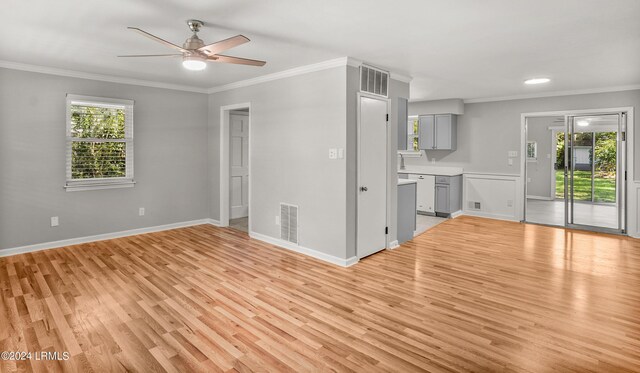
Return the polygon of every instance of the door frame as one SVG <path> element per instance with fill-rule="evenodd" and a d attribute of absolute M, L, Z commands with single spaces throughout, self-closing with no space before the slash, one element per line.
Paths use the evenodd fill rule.
<path fill-rule="evenodd" d="M 249 174 L 248 187 L 248 207 L 249 211 L 248 218 L 248 231 L 252 232 L 251 225 L 252 207 L 251 200 L 252 180 L 251 161 L 252 137 L 251 133 L 252 111 L 250 102 L 220 106 L 220 139 L 219 143 L 220 149 L 220 171 L 219 198 L 220 203 L 219 220 L 219 225 L 223 227 L 229 226 L 230 206 L 230 124 L 230 116 L 231 112 L 242 109 L 249 109 L 248 122 L 248 170 Z"/>
<path fill-rule="evenodd" d="M 527 200 L 526 163 L 527 130 L 526 119 L 534 117 L 561 116 L 565 117 L 565 129 L 568 116 L 602 114 L 616 114 L 622 112 L 626 112 L 627 116 L 626 121 L 626 155 L 625 155 L 627 179 L 624 185 L 626 192 L 624 211 L 626 218 L 626 235 L 635 234 L 636 227 L 637 203 L 635 193 L 627 193 L 633 190 L 635 181 L 634 174 L 634 153 L 633 155 L 635 131 L 634 107 L 615 107 L 611 108 L 553 111 L 521 113 L 521 140 L 520 175 L 519 179 L 521 183 L 519 189 L 524 191 L 524 197 L 519 204 L 520 209 L 519 218 L 521 222 L 526 223 L 526 204 Z"/>
<path fill-rule="evenodd" d="M 359 198 L 358 189 L 361 184 L 361 178 L 360 174 L 361 164 L 360 150 L 361 146 L 361 98 L 368 98 L 382 101 L 386 103 L 387 109 L 387 114 L 389 118 L 386 123 L 386 140 L 385 157 L 386 161 L 385 168 L 386 181 L 385 188 L 386 199 L 385 203 L 386 219 L 386 226 L 389 227 L 389 222 L 393 220 L 390 215 L 391 195 L 391 191 L 389 187 L 389 180 L 390 160 L 389 151 L 392 147 L 391 140 L 391 128 L 390 123 L 391 103 L 391 99 L 364 92 L 357 92 L 357 108 L 356 147 L 356 183 L 355 187 L 356 205 L 356 211 L 355 254 L 357 258 L 361 258 L 358 252 L 358 248 L 359 210 Z M 385 249 L 390 249 L 390 234 L 385 234 Z"/>

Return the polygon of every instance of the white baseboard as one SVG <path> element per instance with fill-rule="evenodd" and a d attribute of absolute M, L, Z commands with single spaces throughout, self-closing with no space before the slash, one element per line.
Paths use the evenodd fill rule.
<path fill-rule="evenodd" d="M 388 249 L 392 250 L 398 248 L 400 246 L 398 240 L 395 240 L 391 242 L 390 241 Z"/>
<path fill-rule="evenodd" d="M 472 211 L 466 210 L 462 215 L 480 217 L 499 220 L 512 221 L 519 222 L 520 220 L 513 216 L 506 215 L 502 215 L 486 213 L 479 211 Z"/>
<path fill-rule="evenodd" d="M 527 195 L 526 199 L 540 200 L 544 200 L 551 201 L 555 200 L 555 197 L 536 196 L 534 196 L 536 195 Z"/>
<path fill-rule="evenodd" d="M 92 242 L 112 239 L 136 235 L 156 232 L 198 225 L 209 224 L 216 225 L 216 221 L 212 219 L 201 219 L 196 220 L 155 226 L 135 229 L 110 233 L 96 235 L 55 241 L 36 244 L 0 250 L 0 257 L 4 257 L 33 252 L 62 247 Z"/>
<path fill-rule="evenodd" d="M 265 242 L 279 247 L 313 257 L 320 260 L 344 267 L 348 267 L 358 262 L 358 258 L 354 256 L 346 259 L 344 259 L 337 257 L 311 249 L 300 246 L 286 241 L 255 232 L 250 232 L 249 235 L 251 238 Z"/>
<path fill-rule="evenodd" d="M 220 227 L 221 225 L 220 221 L 219 220 L 209 219 L 204 219 L 207 220 L 207 223 L 212 225 Z"/>
<path fill-rule="evenodd" d="M 453 213 L 452 213 L 450 217 L 453 219 L 458 217 L 464 215 L 464 212 L 461 210 L 459 210 L 457 211 Z"/>

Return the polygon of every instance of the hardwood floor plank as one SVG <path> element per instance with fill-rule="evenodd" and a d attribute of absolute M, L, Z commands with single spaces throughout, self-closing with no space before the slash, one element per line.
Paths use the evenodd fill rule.
<path fill-rule="evenodd" d="M 0 348 L 5 351 L 70 351 L 69 361 L 0 361 L 1 372 L 35 371 L 238 372 L 267 371 L 313 372 L 317 371 L 542 372 L 640 372 L 640 241 L 624 237 L 460 216 L 441 224 L 395 250 L 378 253 L 349 268 L 341 268 L 255 240 L 235 230 L 204 225 L 61 248 L 0 259 Z"/>

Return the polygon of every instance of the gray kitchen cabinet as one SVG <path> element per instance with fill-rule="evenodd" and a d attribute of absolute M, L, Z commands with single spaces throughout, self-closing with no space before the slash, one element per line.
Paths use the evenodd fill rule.
<path fill-rule="evenodd" d="M 398 133 L 398 150 L 403 151 L 407 150 L 407 146 L 408 134 L 407 130 L 408 116 L 408 100 L 405 98 L 398 98 L 398 115 L 397 119 Z"/>
<path fill-rule="evenodd" d="M 397 234 L 398 242 L 401 243 L 412 239 L 416 228 L 416 207 L 417 183 L 398 184 Z"/>
<path fill-rule="evenodd" d="M 436 214 L 443 214 L 448 215 L 461 210 L 462 198 L 462 176 L 458 175 L 459 176 L 436 176 L 435 181 L 435 210 Z"/>
<path fill-rule="evenodd" d="M 423 115 L 419 117 L 419 144 L 421 149 L 428 150 L 456 150 L 457 146 L 457 115 L 453 114 L 437 114 L 433 115 Z"/>

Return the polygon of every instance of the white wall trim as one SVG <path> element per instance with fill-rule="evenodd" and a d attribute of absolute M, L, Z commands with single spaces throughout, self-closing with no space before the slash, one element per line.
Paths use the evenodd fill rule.
<path fill-rule="evenodd" d="M 281 79 L 315 72 L 342 66 L 346 66 L 350 64 L 350 59 L 347 57 L 342 57 L 313 64 L 297 67 L 282 71 L 264 75 L 219 86 L 213 87 L 207 90 L 209 94 L 231 90 L 255 85 Z"/>
<path fill-rule="evenodd" d="M 351 57 L 342 57 L 334 59 L 308 65 L 297 67 L 282 71 L 256 77 L 210 88 L 206 92 L 210 94 L 251 86 L 290 77 L 301 75 L 333 68 L 337 67 L 346 66 L 358 67 L 364 63 Z M 390 72 L 390 79 L 397 80 L 402 82 L 409 83 L 413 78 L 400 74 Z"/>
<path fill-rule="evenodd" d="M 115 232 L 83 237 L 48 242 L 11 248 L 0 250 L 0 257 L 4 257 L 33 252 L 87 243 L 131 236 L 168 230 L 193 226 L 206 224 L 219 225 L 218 221 L 211 219 L 200 219 L 198 220 L 188 221 L 155 226 Z"/>
<path fill-rule="evenodd" d="M 523 187 L 521 188 L 521 179 L 520 175 L 508 174 L 482 173 L 468 172 L 463 173 L 463 201 L 462 210 L 464 215 L 492 218 L 501 220 L 518 221 L 522 220 L 522 216 L 523 212 L 518 201 L 524 201 Z M 478 210 L 469 209 L 469 200 L 467 194 L 469 190 L 469 181 L 474 179 L 491 180 L 499 182 L 507 181 L 514 183 L 513 215 L 487 212 Z M 494 192 L 490 192 L 482 198 L 488 199 L 488 198 L 495 197 L 490 194 Z M 485 206 L 487 203 L 485 200 Z"/>
<path fill-rule="evenodd" d="M 0 60 L 0 68 L 4 68 L 60 76 L 101 81 L 113 83 L 126 84 L 191 92 L 209 94 L 245 87 L 276 80 L 328 69 L 341 66 L 346 66 L 359 67 L 363 62 L 350 57 L 341 57 L 335 59 L 293 68 L 286 70 L 218 86 L 207 88 L 138 79 L 78 71 L 9 61 L 4 60 Z M 402 82 L 409 83 L 413 78 L 398 73 L 390 72 L 391 79 L 397 80 Z"/>
<path fill-rule="evenodd" d="M 152 81 L 130 78 L 84 72 L 64 69 L 6 61 L 0 59 L 0 68 L 4 68 L 39 73 L 60 76 L 101 81 L 113 83 L 126 84 L 149 87 L 184 91 L 207 94 L 208 89 L 184 85 L 167 83 Z"/>
<path fill-rule="evenodd" d="M 555 91 L 526 94 L 508 96 L 492 97 L 483 98 L 465 99 L 463 103 L 478 103 L 491 102 L 515 100 L 551 97 L 576 95 L 585 94 L 589 94 L 604 93 L 636 90 L 640 89 L 640 85 L 627 85 L 625 86 L 619 86 L 577 90 Z"/>
<path fill-rule="evenodd" d="M 281 248 L 296 252 L 308 256 L 333 264 L 344 267 L 348 267 L 357 263 L 359 259 L 355 256 L 345 259 L 337 257 L 298 245 L 262 234 L 254 232 L 250 232 L 249 235 L 250 238 L 265 242 Z"/>
<path fill-rule="evenodd" d="M 397 248 L 400 247 L 398 240 L 395 240 L 389 243 L 389 247 L 386 249 L 392 250 Z M 415 238 L 415 233 L 414 236 Z"/>

